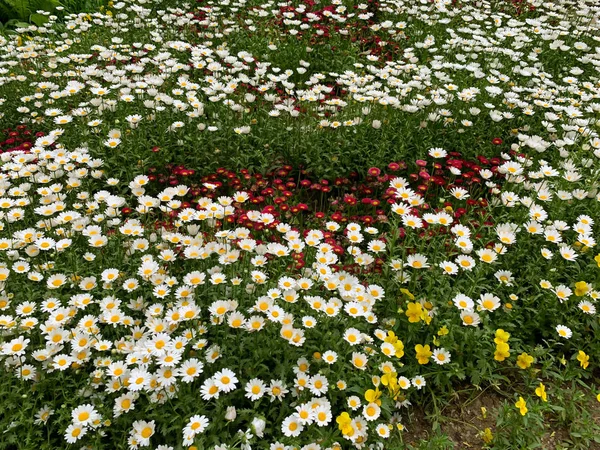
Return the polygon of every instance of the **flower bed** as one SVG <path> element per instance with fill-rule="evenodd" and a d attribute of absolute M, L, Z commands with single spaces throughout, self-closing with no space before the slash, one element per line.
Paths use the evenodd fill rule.
<path fill-rule="evenodd" d="M 404 432 L 415 406 L 434 404 L 461 385 L 473 390 L 494 385 L 508 397 L 508 431 L 480 430 L 483 444 L 533 446 L 545 415 L 559 414 L 561 391 L 553 382 L 578 382 L 594 393 L 600 347 L 597 337 L 600 261 L 596 241 L 600 205 L 598 160 L 600 153 L 596 29 L 569 7 L 515 3 L 505 12 L 486 4 L 477 7 L 438 1 L 418 7 L 387 1 L 359 4 L 306 2 L 274 5 L 201 2 L 158 10 L 138 0 L 118 3 L 95 14 L 49 18 L 47 26 L 0 39 L 0 91 L 4 129 L 0 141 L 0 359 L 3 364 L 0 405 L 9 413 L 0 418 L 0 449 L 22 444 L 27 448 L 131 448 L 281 449 L 404 448 Z M 328 51 L 335 71 L 325 70 Z M 556 21 L 556 9 L 571 20 Z"/>

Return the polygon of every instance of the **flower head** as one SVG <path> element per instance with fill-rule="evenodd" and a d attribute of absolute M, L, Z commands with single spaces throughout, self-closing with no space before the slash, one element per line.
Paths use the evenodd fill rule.
<path fill-rule="evenodd" d="M 520 413 L 523 417 L 528 411 L 528 407 L 527 409 L 526 401 L 522 398 L 524 397 L 519 397 L 519 400 L 515 403 L 515 407 L 519 410 Z"/>
<path fill-rule="evenodd" d="M 589 365 L 589 361 L 590 357 L 583 351 L 581 349 L 578 353 L 577 359 L 580 363 L 580 366 L 585 370 Z"/>
<path fill-rule="evenodd" d="M 530 355 L 524 352 L 520 354 L 517 358 L 517 364 L 520 368 L 524 370 L 530 367 L 534 360 L 533 356 Z"/>
<path fill-rule="evenodd" d="M 538 397 L 539 397 L 545 402 L 547 402 L 547 395 L 546 391 L 545 386 L 544 384 L 540 382 L 539 386 L 536 388 L 535 393 Z"/>

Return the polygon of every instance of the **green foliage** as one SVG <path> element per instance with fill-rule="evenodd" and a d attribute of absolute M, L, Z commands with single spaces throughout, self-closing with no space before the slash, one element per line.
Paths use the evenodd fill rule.
<path fill-rule="evenodd" d="M 446 434 L 439 432 L 435 432 L 430 436 L 426 439 L 422 439 L 418 444 L 414 445 L 407 445 L 405 450 L 452 450 L 456 448 L 454 442 Z"/>
<path fill-rule="evenodd" d="M 59 0 L 0 0 L 0 22 L 4 23 L 11 20 L 30 21 L 36 25 L 40 26 L 48 20 L 42 20 L 42 16 L 40 14 L 36 14 L 36 11 L 41 10 L 49 12 L 53 12 L 60 4 Z"/>

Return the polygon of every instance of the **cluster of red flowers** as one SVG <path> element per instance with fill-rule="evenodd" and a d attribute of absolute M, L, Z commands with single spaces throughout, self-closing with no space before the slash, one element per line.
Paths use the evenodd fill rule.
<path fill-rule="evenodd" d="M 487 193 L 490 189 L 478 175 L 480 169 L 485 168 L 495 173 L 502 160 L 497 158 L 478 157 L 476 162 L 463 159 L 459 153 L 452 152 L 443 160 L 429 161 L 419 160 L 409 163 L 402 161 L 391 163 L 384 169 L 373 167 L 362 177 L 356 173 L 330 180 L 312 178 L 306 171 L 286 165 L 267 173 L 253 173 L 245 169 L 235 171 L 222 168 L 209 175 L 198 176 L 195 170 L 179 165 L 170 164 L 161 169 L 152 167 L 148 174 L 151 182 L 149 188 L 159 190 L 165 187 L 183 184 L 191 187 L 180 208 L 199 208 L 198 200 L 203 197 L 215 199 L 242 191 L 248 194 L 248 200 L 243 203 L 234 203 L 235 213 L 223 219 L 228 223 L 248 228 L 256 239 L 277 240 L 278 233 L 263 234 L 262 230 L 275 228 L 280 221 L 296 226 L 299 231 L 305 234 L 311 229 L 322 230 L 326 242 L 340 255 L 344 253 L 343 226 L 338 233 L 329 232 L 325 226 L 326 221 L 334 221 L 342 224 L 355 221 L 369 227 L 389 220 L 390 211 L 384 204 L 397 202 L 394 190 L 388 182 L 397 177 L 405 178 L 413 190 L 423 197 L 425 203 L 413 209 L 412 214 L 420 216 L 426 212 L 437 212 L 443 210 L 453 213 L 455 219 L 469 224 L 477 230 L 486 225 L 490 226 L 494 223 L 488 212 Z M 459 201 L 451 197 L 449 201 L 439 203 L 440 195 L 456 186 L 463 187 L 473 194 L 471 198 Z M 384 264 L 384 257 L 378 257 L 370 268 L 359 267 L 356 263 L 338 267 L 351 273 L 369 271 L 380 272 Z M 273 215 L 273 223 L 265 224 L 248 220 L 248 213 L 251 209 Z M 430 228 L 426 222 L 420 233 L 420 239 L 430 239 L 449 232 L 443 227 Z M 304 252 L 294 253 L 294 264 L 289 270 L 304 268 Z M 156 226 L 169 227 L 178 214 L 176 210 Z M 451 245 L 452 236 L 448 236 L 447 251 L 453 252 Z M 403 239 L 406 230 L 399 228 L 399 234 Z M 217 222 L 217 230 L 225 224 Z M 483 238 L 483 231 L 475 236 Z M 386 240 L 385 232 L 379 238 Z M 494 179 L 502 181 L 498 174 Z"/>
<path fill-rule="evenodd" d="M 28 151 L 33 147 L 35 139 L 38 137 L 44 136 L 44 132 L 39 132 L 35 133 L 25 125 L 19 125 L 12 129 L 5 129 L 0 132 L 0 154 L 15 151 Z"/>
<path fill-rule="evenodd" d="M 380 5 L 377 0 L 368 0 L 364 2 L 366 9 L 359 10 L 359 5 L 353 5 L 354 13 L 366 12 L 373 14 L 368 21 L 359 21 L 352 18 L 341 25 L 334 20 L 330 20 L 329 16 L 336 13 L 334 4 L 324 6 L 312 0 L 305 0 L 301 3 L 306 7 L 299 13 L 296 6 L 280 6 L 280 18 L 273 23 L 277 26 L 284 27 L 284 13 L 292 13 L 299 20 L 312 26 L 306 33 L 300 32 L 296 35 L 298 39 L 302 38 L 303 34 L 310 33 L 310 46 L 323 45 L 331 45 L 330 38 L 333 33 L 349 32 L 348 39 L 354 43 L 358 43 L 362 52 L 369 52 L 374 55 L 381 56 L 386 60 L 392 60 L 400 55 L 401 45 L 395 41 L 389 42 L 389 35 L 380 35 L 370 27 L 376 22 Z M 318 21 L 309 20 L 309 16 L 318 17 Z M 330 46 L 331 51 L 336 52 L 336 46 Z M 385 41 L 387 45 L 380 45 Z"/>
<path fill-rule="evenodd" d="M 427 211 L 440 207 L 438 200 L 443 192 L 459 186 L 469 190 L 471 197 L 465 203 L 465 207 L 455 208 L 454 215 L 457 219 L 467 213 L 467 208 L 486 208 L 489 189 L 479 175 L 481 169 L 486 168 L 495 173 L 502 162 L 499 158 L 486 158 L 480 155 L 475 162 L 463 159 L 459 153 L 452 152 L 443 160 L 431 162 L 420 160 L 409 163 L 402 161 L 390 163 L 385 170 L 374 167 L 368 170 L 365 176 L 354 173 L 330 180 L 313 178 L 304 170 L 287 165 L 266 173 L 252 173 L 246 169 L 236 171 L 220 168 L 214 173 L 199 177 L 194 169 L 179 165 L 169 164 L 162 168 L 150 168 L 148 175 L 155 190 L 164 186 L 185 184 L 191 187 L 182 204 L 182 208 L 196 207 L 199 197 L 216 198 L 223 195 L 231 195 L 237 191 L 244 191 L 249 195 L 248 204 L 276 217 L 285 217 L 288 223 L 293 215 L 302 215 L 302 222 L 332 220 L 339 222 L 356 221 L 368 226 L 381 221 L 388 222 L 388 212 L 382 205 L 397 202 L 394 194 L 395 190 L 389 186 L 389 181 L 396 177 L 405 177 L 410 185 L 426 201 L 418 210 Z M 228 220 L 253 229 L 261 229 L 264 225 L 248 221 L 241 206 Z M 442 207 L 452 206 L 452 202 L 445 202 Z M 171 218 L 177 217 L 177 211 L 172 211 Z"/>

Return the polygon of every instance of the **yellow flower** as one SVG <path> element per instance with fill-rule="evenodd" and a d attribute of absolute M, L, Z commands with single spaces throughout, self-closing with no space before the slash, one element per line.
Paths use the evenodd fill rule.
<path fill-rule="evenodd" d="M 497 329 L 495 334 L 495 338 L 494 341 L 496 344 L 501 343 L 507 343 L 511 335 L 502 329 Z"/>
<path fill-rule="evenodd" d="M 393 331 L 388 331 L 387 336 L 384 340 L 384 342 L 394 344 L 399 340 Z"/>
<path fill-rule="evenodd" d="M 596 262 L 599 268 L 600 268 L 600 252 L 594 259 Z"/>
<path fill-rule="evenodd" d="M 590 288 L 590 286 L 584 281 L 580 281 L 575 284 L 575 295 L 580 297 L 585 295 L 589 292 Z"/>
<path fill-rule="evenodd" d="M 547 395 L 544 384 L 540 382 L 540 384 L 537 389 L 536 387 L 535 394 L 539 397 L 545 402 L 547 402 Z"/>
<path fill-rule="evenodd" d="M 385 373 L 381 378 L 381 382 L 383 385 L 388 387 L 388 388 L 392 394 L 397 393 L 398 389 L 397 377 L 397 373 L 393 372 L 389 373 Z"/>
<path fill-rule="evenodd" d="M 381 393 L 378 388 L 374 389 L 376 390 L 370 389 L 365 392 L 365 399 L 370 403 L 375 403 L 379 406 L 381 406 L 381 402 L 380 397 L 381 397 Z"/>
<path fill-rule="evenodd" d="M 412 300 L 416 299 L 415 298 L 415 297 L 408 289 L 402 288 L 401 287 L 400 292 L 406 295 Z"/>
<path fill-rule="evenodd" d="M 350 424 L 352 420 L 347 412 L 343 412 L 336 418 L 336 422 L 338 425 L 341 430 L 342 428 Z"/>
<path fill-rule="evenodd" d="M 428 326 L 433 318 L 428 314 L 427 310 L 423 310 L 421 314 L 420 319 L 426 323 Z"/>
<path fill-rule="evenodd" d="M 418 360 L 419 364 L 423 365 L 428 363 L 433 353 L 431 352 L 429 344 L 424 346 L 420 344 L 419 344 L 415 346 L 416 356 Z"/>
<path fill-rule="evenodd" d="M 515 407 L 520 410 L 519 411 L 522 416 L 524 416 L 528 411 L 526 404 L 526 401 L 522 398 L 524 397 L 519 397 L 519 400 L 515 403 Z"/>
<path fill-rule="evenodd" d="M 489 428 L 485 428 L 482 434 L 482 439 L 486 444 L 490 444 L 491 443 L 493 439 L 493 435 L 491 429 Z"/>
<path fill-rule="evenodd" d="M 580 350 L 578 353 L 577 359 L 580 363 L 581 367 L 585 370 L 588 367 L 589 363 L 589 355 L 587 355 L 584 351 Z"/>
<path fill-rule="evenodd" d="M 600 402 L 600 392 L 596 397 L 597 401 Z"/>
<path fill-rule="evenodd" d="M 498 361 L 503 361 L 510 356 L 510 346 L 505 342 L 498 342 L 496 345 L 496 351 L 495 349 L 494 359 Z"/>
<path fill-rule="evenodd" d="M 415 323 L 420 321 L 421 319 L 421 315 L 423 311 L 420 303 L 412 302 L 408 303 L 406 312 L 405 313 L 408 318 L 410 323 Z"/>
<path fill-rule="evenodd" d="M 437 334 L 439 335 L 437 336 L 444 336 L 448 334 L 449 332 L 448 328 L 444 325 L 439 330 Z"/>
<path fill-rule="evenodd" d="M 384 342 L 393 344 L 395 349 L 395 355 L 397 358 L 401 358 L 404 354 L 404 346 L 402 342 L 397 337 L 393 331 L 388 331 L 388 335 L 384 340 Z"/>
<path fill-rule="evenodd" d="M 404 354 L 404 346 L 402 342 L 403 341 L 399 341 L 394 344 L 395 351 L 395 355 L 397 358 L 401 358 Z"/>
<path fill-rule="evenodd" d="M 534 358 L 530 355 L 524 352 L 517 357 L 517 365 L 522 369 L 526 369 L 530 367 L 534 360 Z"/>

